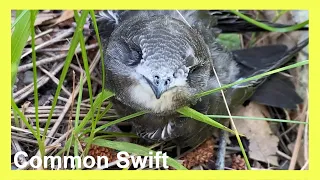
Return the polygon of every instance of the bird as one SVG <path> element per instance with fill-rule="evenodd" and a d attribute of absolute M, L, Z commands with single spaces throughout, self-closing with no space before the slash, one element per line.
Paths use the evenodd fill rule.
<path fill-rule="evenodd" d="M 230 13 L 220 12 L 224 17 L 219 16 L 219 11 L 179 10 L 102 10 L 97 16 L 98 29 L 102 42 L 106 75 L 106 88 L 116 94 L 111 100 L 116 111 L 121 116 L 126 116 L 139 111 L 147 111 L 144 115 L 130 119 L 137 135 L 148 142 L 173 142 L 181 147 L 196 146 L 212 135 L 213 127 L 205 123 L 186 117 L 181 116 L 176 110 L 184 106 L 188 106 L 203 114 L 229 115 L 221 92 L 217 92 L 200 98 L 194 98 L 197 94 L 281 67 L 290 61 L 295 54 L 308 44 L 308 39 L 289 50 L 286 45 L 271 45 L 230 51 L 218 43 L 216 39 L 219 33 L 233 31 L 237 32 L 244 31 L 244 26 L 237 27 L 232 25 L 233 21 L 227 26 L 223 17 L 246 23 Z M 253 100 L 259 103 L 277 107 L 294 109 L 302 100 L 296 92 L 288 77 L 278 74 L 234 86 L 223 91 L 228 105 L 232 113 L 236 112 L 246 101 Z M 281 94 L 274 91 L 273 85 L 278 83 L 282 84 Z M 249 29 L 255 29 L 251 24 Z"/>

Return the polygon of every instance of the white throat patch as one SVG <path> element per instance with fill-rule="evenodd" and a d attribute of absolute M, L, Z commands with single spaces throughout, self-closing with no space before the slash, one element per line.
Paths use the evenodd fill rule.
<path fill-rule="evenodd" d="M 129 92 L 130 90 L 130 96 L 133 102 L 137 103 L 138 104 L 147 109 L 149 109 L 156 113 L 164 112 L 165 111 L 172 110 L 175 102 L 174 102 L 173 98 L 177 92 L 176 88 L 174 88 L 163 93 L 159 99 L 156 98 L 150 86 L 145 82 L 141 82 L 139 83 L 134 85 L 130 87 Z"/>

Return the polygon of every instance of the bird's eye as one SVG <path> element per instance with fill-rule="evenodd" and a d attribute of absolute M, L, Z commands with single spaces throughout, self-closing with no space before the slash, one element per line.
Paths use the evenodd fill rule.
<path fill-rule="evenodd" d="M 130 57 L 129 62 L 129 66 L 135 66 L 139 64 L 141 62 L 142 58 L 142 53 L 143 52 L 139 51 L 132 50 L 129 59 Z"/>

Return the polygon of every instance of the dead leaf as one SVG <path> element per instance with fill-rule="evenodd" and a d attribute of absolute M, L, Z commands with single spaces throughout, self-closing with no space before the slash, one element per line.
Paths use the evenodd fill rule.
<path fill-rule="evenodd" d="M 249 148 L 249 157 L 256 160 L 265 162 L 273 165 L 278 166 L 278 158 L 276 155 L 278 148 L 278 144 L 279 140 L 277 136 L 273 135 L 270 127 L 267 121 L 259 120 L 254 120 L 236 119 L 234 121 L 236 126 L 239 133 L 244 134 L 250 143 Z M 258 117 L 265 118 L 266 111 L 265 106 L 261 105 L 252 102 L 245 107 L 242 108 L 234 115 L 239 116 Z"/>
<path fill-rule="evenodd" d="M 74 17 L 74 11 L 72 10 L 65 10 L 61 15 L 56 21 L 55 23 L 50 26 L 53 26 L 69 19 Z"/>

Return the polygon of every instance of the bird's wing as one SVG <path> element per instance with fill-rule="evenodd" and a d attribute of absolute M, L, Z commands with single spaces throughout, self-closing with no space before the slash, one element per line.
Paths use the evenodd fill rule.
<path fill-rule="evenodd" d="M 290 78 L 281 74 L 275 74 L 269 78 L 260 86 L 257 89 L 254 93 L 250 100 L 266 105 L 274 107 L 277 107 L 289 109 L 296 109 L 296 105 L 302 103 L 303 101 L 300 96 L 299 96 L 295 90 L 295 86 Z"/>
<path fill-rule="evenodd" d="M 287 46 L 283 45 L 268 45 L 270 46 L 256 47 L 255 47 L 247 49 L 236 50 L 232 52 L 234 57 L 234 60 L 237 62 L 240 69 L 240 74 L 239 72 L 238 78 L 243 78 L 250 77 L 256 74 L 259 74 L 265 72 L 269 70 L 280 61 L 287 51 Z"/>
<path fill-rule="evenodd" d="M 294 56 L 308 44 L 308 39 L 299 44 L 295 47 L 287 51 L 287 47 L 282 45 L 274 45 L 262 47 L 258 47 L 241 50 L 233 51 L 234 56 L 234 60 L 237 61 L 240 68 L 240 72 L 238 78 L 243 79 L 267 72 L 275 69 L 279 68 L 290 61 Z M 302 103 L 302 100 L 296 92 L 292 81 L 290 78 L 281 74 L 276 74 L 261 79 L 238 85 L 233 88 L 235 92 L 241 89 L 251 87 L 255 87 L 254 90 L 255 91 L 252 95 L 250 99 L 259 103 L 267 105 L 276 107 L 293 109 L 296 108 L 296 104 Z M 250 92 L 243 95 L 246 96 L 250 96 Z"/>
<path fill-rule="evenodd" d="M 290 61 L 295 55 L 308 45 L 310 39 L 306 39 L 294 47 L 287 51 L 287 47 L 283 45 L 271 45 L 259 47 L 255 47 L 246 49 L 232 51 L 234 58 L 233 58 L 238 64 L 240 72 L 237 78 L 243 79 L 257 75 L 263 73 L 279 68 Z M 261 80 L 257 80 L 259 81 L 253 81 L 249 83 L 254 84 L 261 82 Z M 245 86 L 242 83 L 241 86 Z"/>

